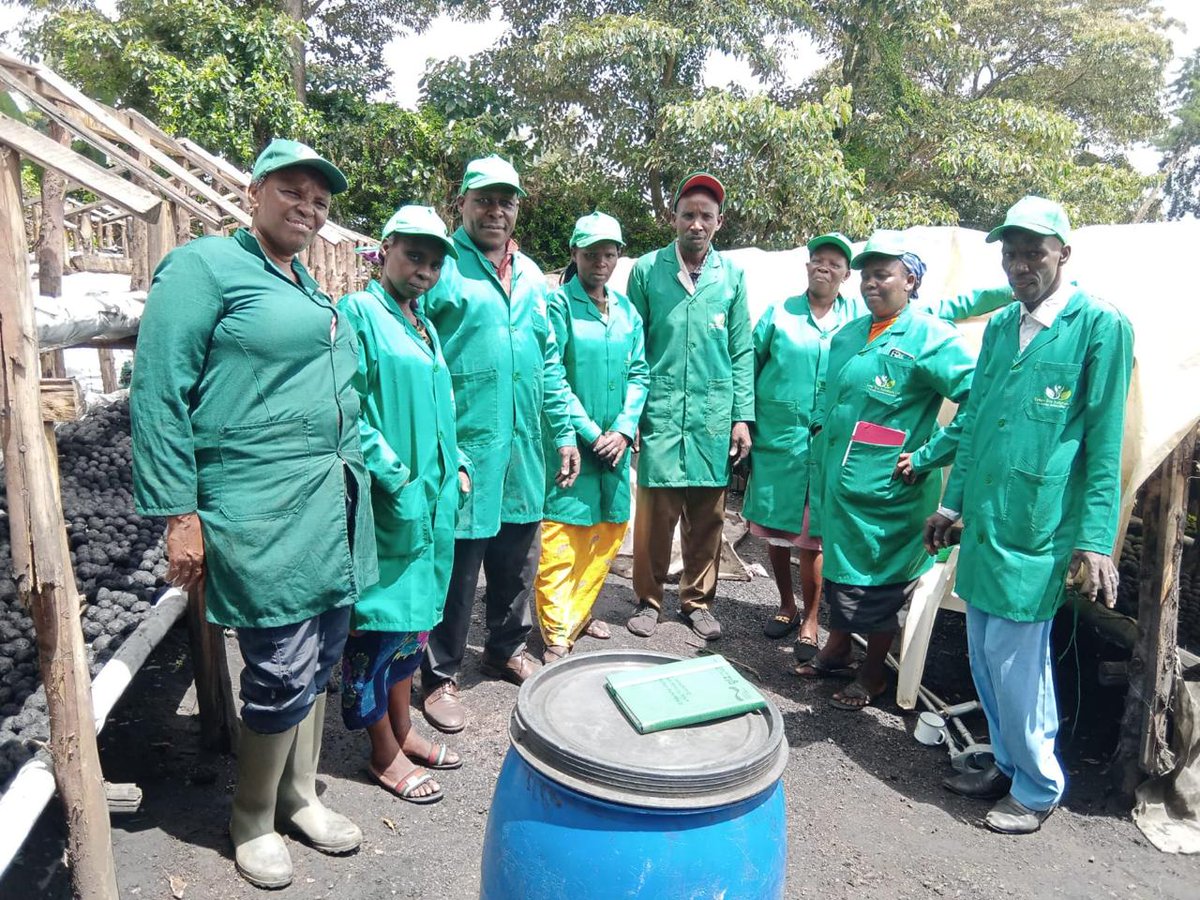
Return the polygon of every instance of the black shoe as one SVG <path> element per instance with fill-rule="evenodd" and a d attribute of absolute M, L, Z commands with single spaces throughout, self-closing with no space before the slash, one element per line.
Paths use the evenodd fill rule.
<path fill-rule="evenodd" d="M 985 800 L 995 800 L 1007 795 L 1011 787 L 1011 779 L 1002 773 L 994 763 L 983 771 L 962 773 L 944 779 L 942 784 L 947 790 L 969 798 Z"/>
<path fill-rule="evenodd" d="M 1057 804 L 1045 810 L 1032 810 L 1025 806 L 1009 794 L 1000 800 L 989 812 L 985 818 L 984 823 L 988 828 L 998 833 L 1018 835 L 1034 833 L 1040 829 L 1041 825 L 1057 808 Z"/>

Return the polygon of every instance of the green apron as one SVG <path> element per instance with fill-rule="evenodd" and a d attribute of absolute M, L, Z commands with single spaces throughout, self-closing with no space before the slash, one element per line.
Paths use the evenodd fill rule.
<path fill-rule="evenodd" d="M 1077 549 L 1109 554 L 1114 550 L 1119 520 L 1121 456 L 1125 409 L 1133 361 L 1133 332 L 1128 320 L 1115 308 L 1076 289 L 1055 322 L 1018 353 L 1020 304 L 1013 304 L 991 319 L 985 332 L 975 383 L 962 416 L 962 439 L 942 504 L 964 514 L 956 591 L 970 604 L 990 614 L 1018 621 L 1041 621 L 1052 617 L 1064 600 L 1064 581 L 1072 552 Z"/>
<path fill-rule="evenodd" d="M 243 228 L 230 237 L 201 237 L 169 253 L 156 270 L 140 326 L 131 394 L 135 503 L 140 514 L 159 516 L 199 513 L 205 546 L 206 600 L 209 620 L 226 626 L 256 628 L 292 624 L 349 604 L 378 577 L 370 498 L 357 429 L 359 402 L 352 383 L 358 365 L 352 330 L 297 260 L 292 265 L 301 282 L 297 285 L 265 257 L 256 239 Z M 352 552 L 347 525 L 347 483 L 356 487 L 355 541 Z"/>
<path fill-rule="evenodd" d="M 824 540 L 824 577 L 841 584 L 875 586 L 906 582 L 921 576 L 933 563 L 923 548 L 923 523 L 936 508 L 942 482 L 935 471 L 953 458 L 959 435 L 955 426 L 937 427 L 937 416 L 944 398 L 961 403 L 970 390 L 975 358 L 953 325 L 909 306 L 888 330 L 868 344 L 867 339 L 872 320 L 869 315 L 848 324 L 832 339 L 826 389 L 818 404 L 817 423 L 824 425 L 814 444 L 814 501 L 810 515 L 810 533 Z M 902 447 L 886 447 L 850 440 L 859 421 L 906 432 Z M 914 468 L 923 476 L 912 486 L 892 477 L 900 452 L 912 452 Z"/>
<path fill-rule="evenodd" d="M 797 534 L 802 530 L 805 501 L 809 493 L 809 468 L 812 437 L 810 428 L 817 399 L 824 386 L 832 338 L 844 324 L 867 313 L 865 304 L 857 298 L 850 299 L 839 296 L 819 324 L 813 319 L 806 292 L 767 309 L 754 327 L 753 340 L 756 370 L 755 391 L 755 420 L 752 429 L 751 471 L 745 494 L 743 512 L 745 518 L 760 525 Z"/>
<path fill-rule="evenodd" d="M 641 451 L 638 463 L 638 484 L 646 487 L 727 486 L 730 476 L 730 434 L 733 422 L 754 420 L 754 359 L 743 270 L 711 248 L 692 294 L 683 285 L 674 243 L 638 258 L 628 281 L 628 297 L 644 320 L 646 352 L 650 373 L 649 391 L 641 422 Z"/>
<path fill-rule="evenodd" d="M 470 467 L 457 449 L 453 391 L 435 328 L 418 312 L 433 345 L 427 344 L 409 322 L 397 302 L 374 280 L 362 291 L 345 296 L 337 306 L 351 324 L 359 346 L 359 362 L 355 385 L 361 404 L 359 430 L 366 466 L 371 476 L 371 489 L 380 574 L 379 582 L 362 595 L 354 607 L 354 629 L 407 632 L 429 630 L 441 620 L 454 553 L 455 521 L 459 503 L 458 469 Z"/>
<path fill-rule="evenodd" d="M 514 254 L 510 295 L 504 291 L 492 266 L 461 227 L 453 236 L 459 255 L 458 261 L 446 258 L 439 282 L 423 298 L 424 311 L 437 330 L 453 384 L 457 415 L 458 445 L 475 465 L 475 482 L 460 511 L 456 533 L 457 538 L 488 538 L 498 533 L 501 523 L 529 523 L 543 519 L 545 494 L 545 457 L 542 444 L 543 414 L 555 448 L 575 444 L 567 402 L 567 389 L 558 350 L 547 320 L 545 278 L 537 265 L 520 251 Z"/>
<path fill-rule="evenodd" d="M 559 458 L 549 437 L 544 438 L 547 466 L 545 518 L 560 523 L 589 526 L 604 522 L 627 522 L 630 514 L 630 454 L 628 450 L 614 469 L 597 459 L 590 446 L 605 432 L 618 431 L 633 441 L 645 401 L 648 376 L 642 320 L 625 296 L 610 289 L 607 293 L 607 314 L 603 317 L 576 277 L 549 297 L 549 316 L 566 371 L 572 424 L 580 440 L 581 472 L 573 486 L 564 490 L 554 483 Z"/>

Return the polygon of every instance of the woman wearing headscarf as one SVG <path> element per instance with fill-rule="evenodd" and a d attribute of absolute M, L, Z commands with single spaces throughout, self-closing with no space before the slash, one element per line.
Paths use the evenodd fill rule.
<path fill-rule="evenodd" d="M 751 533 L 765 540 L 780 598 L 779 612 L 764 627 L 766 637 L 779 639 L 800 628 L 795 650 L 797 662 L 807 662 L 818 651 L 818 617 L 822 571 L 822 542 L 809 533 L 811 425 L 817 400 L 824 386 L 832 338 L 847 323 L 864 315 L 867 310 L 859 298 L 842 296 L 841 290 L 850 275 L 851 247 L 848 239 L 837 232 L 817 236 L 808 241 L 807 286 L 805 292 L 766 309 L 752 332 L 755 355 L 755 421 L 751 426 L 753 441 L 743 512 Z M 791 549 L 799 550 L 803 614 L 796 606 L 791 570 Z"/>
<path fill-rule="evenodd" d="M 811 529 L 825 544 L 824 595 L 829 607 L 830 635 L 823 649 L 796 673 L 806 677 L 820 677 L 849 673 L 852 633 L 866 634 L 869 648 L 853 682 L 830 698 L 834 706 L 855 711 L 869 705 L 886 690 L 885 658 L 900 623 L 900 613 L 933 560 L 924 552 L 922 524 L 936 507 L 942 483 L 936 472 L 952 460 L 958 441 L 957 423 L 940 428 L 936 418 L 945 398 L 961 404 L 970 388 L 976 358 L 952 325 L 910 304 L 926 270 L 899 232 L 876 232 L 850 264 L 861 272 L 861 291 L 870 314 L 845 326 L 832 341 L 826 389 L 818 405 L 814 480 L 817 484 Z"/>
<path fill-rule="evenodd" d="M 350 322 L 360 350 L 355 386 L 362 407 L 358 425 L 371 485 L 380 578 L 357 602 L 343 660 L 342 718 L 349 729 L 366 729 L 372 746 L 368 772 L 377 783 L 403 800 L 424 805 L 442 799 L 442 789 L 428 769 L 458 769 L 462 759 L 445 745 L 429 741 L 415 731 L 410 714 L 411 680 L 421 662 L 429 631 L 441 620 L 453 557 L 454 533 L 460 497 L 470 491 L 470 466 L 457 447 L 452 383 L 435 329 L 424 314 L 419 299 L 439 280 L 445 256 L 458 257 L 445 225 L 432 208 L 412 205 L 400 208 L 383 227 L 379 253 L 381 272 L 364 290 L 343 297 L 338 306 Z"/>
<path fill-rule="evenodd" d="M 340 170 L 301 142 L 276 139 L 257 157 L 249 190 L 251 224 L 228 237 L 200 237 L 167 254 L 155 273 L 138 334 L 138 359 L 131 390 L 135 500 L 139 514 L 168 517 L 167 549 L 170 580 L 187 589 L 203 586 L 209 620 L 234 630 L 244 664 L 240 686 L 242 711 L 237 780 L 230 825 L 238 872 L 257 887 L 276 888 L 290 884 L 293 864 L 278 829 L 293 832 L 324 853 L 346 853 L 359 847 L 362 833 L 351 821 L 325 808 L 315 790 L 328 680 L 348 633 L 352 603 L 378 578 L 368 485 L 357 430 L 359 403 L 352 384 L 358 359 L 349 325 L 295 256 L 310 245 L 327 218 L 331 196 L 348 188 Z"/>
<path fill-rule="evenodd" d="M 583 631 L 602 639 L 610 637 L 607 624 L 591 618 L 591 610 L 625 534 L 630 512 L 630 449 L 646 397 L 648 378 L 642 319 L 625 296 L 607 287 L 624 243 L 618 220 L 596 211 L 577 220 L 570 242 L 572 260 L 562 287 L 548 298 L 548 314 L 565 366 L 571 422 L 583 449 L 580 475 L 571 487 L 561 487 L 553 477 L 554 467 L 548 464 L 546 511 L 543 523 L 542 553 L 536 581 L 536 608 L 545 646 L 544 663 L 566 656 Z M 549 439 L 545 441 L 547 458 L 552 464 L 558 456 Z"/>

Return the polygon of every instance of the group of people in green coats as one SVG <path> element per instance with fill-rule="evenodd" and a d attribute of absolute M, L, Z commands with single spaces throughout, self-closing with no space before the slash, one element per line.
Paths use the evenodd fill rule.
<path fill-rule="evenodd" d="M 1063 793 L 1047 623 L 1061 603 L 1067 566 L 1086 566 L 1093 596 L 1116 598 L 1110 553 L 1115 535 L 1124 398 L 1132 362 L 1132 332 L 1120 313 L 1062 279 L 1071 239 L 1062 207 L 1034 196 L 1019 202 L 996 232 L 1009 285 L 930 304 L 916 300 L 925 266 L 902 233 L 876 232 L 858 255 L 840 233 L 811 240 L 807 291 L 769 309 L 752 328 L 743 271 L 712 246 L 726 207 L 725 186 L 703 171 L 683 180 L 672 201 L 675 241 L 635 261 L 625 295 L 608 286 L 625 243 L 619 222 L 600 211 L 579 218 L 571 238 L 571 263 L 557 291 L 512 239 L 523 193 L 517 171 L 495 155 L 468 164 L 456 203 L 463 224 L 452 234 L 431 207 L 402 206 L 381 229 L 376 280 L 336 302 L 324 295 L 298 259 L 325 223 L 332 197 L 349 186 L 337 167 L 300 142 L 275 139 L 256 160 L 249 190 L 251 225 L 227 237 L 201 237 L 171 252 L 156 270 L 141 327 L 131 394 L 136 505 L 143 515 L 165 516 L 171 580 L 204 593 L 210 620 L 233 629 L 243 659 L 238 774 L 230 826 L 238 871 L 257 887 L 284 887 L 293 877 L 284 832 L 334 855 L 358 848 L 361 830 L 319 800 L 314 786 L 330 675 L 340 665 L 343 722 L 369 734 L 368 778 L 414 804 L 442 798 L 435 772 L 463 765 L 458 753 L 414 729 L 409 696 L 420 669 L 424 718 L 441 732 L 456 733 L 468 722 L 458 686 L 481 571 L 485 574 L 482 673 L 518 684 L 571 651 L 581 635 L 611 636 L 591 610 L 632 517 L 634 608 L 626 628 L 647 637 L 658 627 L 676 530 L 682 557 L 678 614 L 699 637 L 714 641 L 722 629 L 713 613 L 730 470 L 746 459 L 750 468 L 744 511 L 752 532 L 767 540 L 781 605 L 765 631 L 778 639 L 797 631 L 798 675 L 850 679 L 830 702 L 859 710 L 885 691 L 884 658 L 917 581 L 963 522 L 959 590 L 967 602 L 972 671 L 990 727 L 995 767 L 947 782 L 958 793 L 999 800 L 986 821 L 999 831 L 1035 831 Z M 996 309 L 977 360 L 951 321 Z M 862 300 L 842 294 L 852 267 L 862 272 Z M 820 646 L 817 613 L 822 594 L 829 609 L 829 638 Z M 544 647 L 540 662 L 526 649 L 535 614 Z M 850 634 L 868 635 L 866 659 L 852 663 Z M 791 550 L 801 552 L 801 601 L 794 599 Z M 960 404 L 951 423 L 937 424 L 944 398 Z M 944 497 L 939 471 L 955 464 Z"/>

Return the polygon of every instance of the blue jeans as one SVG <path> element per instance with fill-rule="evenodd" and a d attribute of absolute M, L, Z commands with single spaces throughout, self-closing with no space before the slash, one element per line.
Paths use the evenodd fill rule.
<path fill-rule="evenodd" d="M 977 610 L 968 603 L 966 620 L 972 677 L 986 716 L 996 764 L 1012 780 L 1011 795 L 1030 810 L 1044 810 L 1058 804 L 1065 788 L 1065 775 L 1054 748 L 1059 722 L 1052 665 L 1050 640 L 1052 621 L 1018 622 Z"/>

